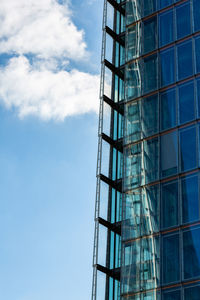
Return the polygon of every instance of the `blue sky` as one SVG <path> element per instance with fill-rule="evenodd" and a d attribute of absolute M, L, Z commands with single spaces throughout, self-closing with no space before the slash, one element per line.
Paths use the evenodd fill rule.
<path fill-rule="evenodd" d="M 95 198 L 98 106 L 98 91 L 99 85 L 102 8 L 103 1 L 95 0 L 82 1 L 78 0 L 67 1 L 45 0 L 41 1 L 9 0 L 2 0 L 0 11 L 0 24 L 2 29 L 0 35 L 0 141 L 0 241 L 0 299 L 9 300 L 79 300 L 89 300 L 91 293 L 94 202 Z M 69 40 L 74 45 L 70 49 Z M 66 33 L 69 41 L 65 43 Z M 71 36 L 73 32 L 77 40 Z M 37 45 L 41 38 L 41 45 Z M 72 108 L 69 102 L 73 102 Z"/>

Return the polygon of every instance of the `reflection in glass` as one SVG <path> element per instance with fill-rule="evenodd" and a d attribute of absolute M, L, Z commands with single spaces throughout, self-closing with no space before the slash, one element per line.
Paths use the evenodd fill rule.
<path fill-rule="evenodd" d="M 182 193 L 182 213 L 183 223 L 191 222 L 196 221 L 199 219 L 199 206 L 198 187 L 198 176 L 195 176 L 191 177 L 187 177 L 183 179 L 182 179 L 181 183 Z"/>
<path fill-rule="evenodd" d="M 161 47 L 169 43 L 173 42 L 174 38 L 174 34 L 173 17 L 173 10 L 169 10 L 169 11 L 159 14 L 159 43 L 160 47 Z M 163 0 L 159 0 L 162 2 L 163 4 Z M 167 27 L 166 25 L 167 23 Z"/>
<path fill-rule="evenodd" d="M 159 170 L 158 151 L 158 138 L 153 138 L 153 139 L 145 141 L 144 142 L 144 166 L 145 178 L 145 182 L 148 183 L 154 181 L 156 181 L 158 178 Z"/>
<path fill-rule="evenodd" d="M 165 92 L 161 93 L 160 98 L 161 114 L 160 118 L 161 122 L 161 130 L 163 130 L 176 126 L 176 93 L 175 89 L 173 89 Z"/>
<path fill-rule="evenodd" d="M 200 228 L 196 229 L 194 229 L 183 233 L 183 249 L 184 275 L 184 279 L 194 278 L 198 276 L 200 276 Z"/>
<path fill-rule="evenodd" d="M 177 46 L 178 64 L 178 80 L 180 80 L 190 76 L 193 74 L 193 68 L 192 49 L 192 41 L 190 40 L 186 42 L 184 42 L 182 43 Z"/>
<path fill-rule="evenodd" d="M 168 6 L 172 4 L 173 4 L 173 0 L 158 0 L 159 6 L 160 9 Z"/>
<path fill-rule="evenodd" d="M 133 63 L 128 65 L 126 71 L 126 95 L 128 99 L 133 99 L 141 95 L 141 73 L 140 69 L 141 69 L 140 63 L 141 62 L 137 61 Z"/>
<path fill-rule="evenodd" d="M 125 135 L 126 141 L 124 142 L 129 143 L 138 140 L 141 138 L 141 122 L 140 117 L 141 105 L 141 101 L 135 101 L 128 105 L 126 107 L 126 119 L 125 117 L 126 123 L 126 137 Z"/>
<path fill-rule="evenodd" d="M 181 167 L 181 171 L 185 171 L 196 167 L 197 162 L 196 143 L 196 128 L 194 127 L 189 127 L 189 128 L 181 130 L 180 133 L 180 151 Z"/>
<path fill-rule="evenodd" d="M 143 53 L 145 53 L 155 50 L 157 46 L 157 19 L 158 18 L 154 17 L 150 19 L 149 19 L 143 23 Z"/>
<path fill-rule="evenodd" d="M 166 183 L 162 185 L 161 198 L 161 208 L 162 214 L 161 212 L 162 218 L 162 226 L 163 230 L 165 228 L 172 227 L 178 225 L 178 206 L 179 208 L 178 201 L 178 182 L 176 181 L 171 181 L 173 182 Z"/>
<path fill-rule="evenodd" d="M 163 238 L 163 276 L 163 283 L 166 284 L 176 282 L 180 279 L 180 264 L 179 259 L 180 261 L 179 252 L 179 235 L 177 234 L 173 234 L 175 235 L 165 236 Z"/>
<path fill-rule="evenodd" d="M 157 133 L 158 129 L 158 96 L 157 94 L 146 98 L 143 98 L 142 103 L 142 117 L 141 119 L 142 123 L 142 127 L 143 135 L 146 137 L 154 134 Z"/>
<path fill-rule="evenodd" d="M 191 28 L 190 21 L 191 23 L 190 16 L 190 1 L 187 1 L 187 2 L 183 4 L 176 7 L 176 16 L 177 34 L 177 39 L 183 38 L 185 36 L 190 34 L 191 32 Z"/>
<path fill-rule="evenodd" d="M 161 176 L 164 177 L 170 176 L 175 174 L 177 173 L 178 165 L 178 149 L 177 136 L 177 132 L 175 131 L 168 134 L 162 135 L 161 138 Z"/>
<path fill-rule="evenodd" d="M 175 75 L 174 59 L 175 61 L 174 52 L 174 47 L 173 47 L 166 50 L 160 52 L 160 64 L 161 82 L 161 86 L 165 86 L 173 83 L 175 79 Z"/>
<path fill-rule="evenodd" d="M 153 55 L 143 59 L 145 60 L 142 62 L 144 63 L 144 67 L 143 90 L 144 94 L 154 90 L 157 88 L 157 55 Z"/>
<path fill-rule="evenodd" d="M 195 118 L 194 103 L 194 98 L 195 100 L 194 93 L 194 82 L 192 81 L 190 82 L 185 84 L 179 85 L 178 92 L 179 90 L 179 118 L 180 124 L 193 120 Z"/>

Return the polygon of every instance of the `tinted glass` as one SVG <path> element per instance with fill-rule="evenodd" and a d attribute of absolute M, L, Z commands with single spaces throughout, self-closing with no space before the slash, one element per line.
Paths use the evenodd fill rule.
<path fill-rule="evenodd" d="M 173 41 L 174 39 L 174 34 L 173 17 L 173 11 L 171 10 L 168 11 L 163 13 L 159 15 L 159 43 L 160 47 L 161 47 Z M 161 0 L 162 2 L 164 1 L 162 0 Z"/>
<path fill-rule="evenodd" d="M 183 233 L 183 252 L 184 272 L 184 279 L 194 278 L 198 276 L 200 276 L 200 229 L 193 229 L 195 230 L 188 231 Z"/>
<path fill-rule="evenodd" d="M 199 300 L 200 298 L 199 299 L 200 295 L 200 286 L 193 286 L 195 287 L 185 288 L 184 291 L 184 300 Z"/>
<path fill-rule="evenodd" d="M 155 55 L 153 55 L 144 59 L 144 67 L 143 90 L 144 93 L 147 93 L 151 91 L 156 89 L 157 87 L 157 56 Z"/>
<path fill-rule="evenodd" d="M 198 111 L 198 115 L 200 118 L 200 80 L 198 80 L 196 81 L 197 87 L 197 99 Z"/>
<path fill-rule="evenodd" d="M 199 219 L 199 206 L 198 187 L 198 176 L 195 176 L 191 177 L 187 177 L 181 181 L 182 201 L 182 213 L 183 223 L 191 222 L 195 221 Z"/>
<path fill-rule="evenodd" d="M 181 171 L 185 171 L 196 167 L 197 158 L 196 147 L 196 128 L 194 127 L 190 128 L 181 130 L 180 133 L 180 151 L 181 167 Z"/>
<path fill-rule="evenodd" d="M 161 195 L 161 199 L 162 221 L 162 228 L 166 228 L 178 225 L 178 183 L 177 181 L 173 181 L 162 185 Z"/>
<path fill-rule="evenodd" d="M 194 81 L 187 83 L 179 86 L 179 120 L 181 124 L 192 120 L 195 118 L 194 103 Z"/>
<path fill-rule="evenodd" d="M 161 86 L 165 86 L 173 83 L 175 79 L 175 75 L 174 60 L 174 47 L 161 52 L 160 53 L 160 64 L 161 82 Z"/>
<path fill-rule="evenodd" d="M 164 292 L 163 295 L 163 300 L 181 300 L 181 291 L 173 291 L 169 292 Z"/>
<path fill-rule="evenodd" d="M 180 273 L 179 252 L 179 236 L 180 235 L 176 234 L 175 235 L 167 236 L 163 237 L 163 282 L 164 284 L 178 281 L 180 277 Z"/>
<path fill-rule="evenodd" d="M 200 71 L 200 54 L 199 56 L 200 50 L 200 39 L 199 35 L 196 39 L 195 37 L 195 52 L 196 68 L 196 72 L 199 73 Z M 200 20 L 200 17 L 199 18 Z"/>
<path fill-rule="evenodd" d="M 158 176 L 158 138 L 155 138 L 150 140 L 144 141 L 144 161 L 145 179 L 146 183 L 157 180 Z"/>
<path fill-rule="evenodd" d="M 161 141 L 161 176 L 164 177 L 170 176 L 175 174 L 177 173 L 178 165 L 178 151 L 177 132 L 175 131 L 168 134 L 162 135 L 161 138 L 160 143 Z"/>
<path fill-rule="evenodd" d="M 140 139 L 141 135 L 141 130 L 140 109 L 141 111 L 140 107 L 141 101 L 135 101 L 129 105 L 126 106 L 126 115 L 125 119 L 126 123 L 126 137 L 125 143 L 130 143 L 131 141 L 135 141 Z"/>
<path fill-rule="evenodd" d="M 193 68 L 192 49 L 192 42 L 191 40 L 180 44 L 177 46 L 178 64 L 178 80 L 180 80 L 190 76 L 193 74 Z"/>
<path fill-rule="evenodd" d="M 193 10 L 194 26 L 194 31 L 196 31 L 200 30 L 200 16 L 199 18 L 200 14 L 200 1 L 198 0 L 193 0 Z"/>
<path fill-rule="evenodd" d="M 138 62 L 134 62 L 133 64 L 129 64 L 127 67 L 126 72 L 126 83 L 127 81 L 126 90 L 126 95 L 128 99 L 135 98 L 141 95 L 141 80 L 140 63 Z"/>
<path fill-rule="evenodd" d="M 191 32 L 191 26 L 190 21 L 191 23 L 190 16 L 190 3 L 188 0 L 187 2 L 179 6 L 177 6 L 176 11 L 176 16 L 177 34 L 177 39 L 178 39 L 190 34 Z"/>
<path fill-rule="evenodd" d="M 158 97 L 159 96 L 155 95 L 150 97 L 142 99 L 142 129 L 144 136 L 147 136 L 155 134 L 158 130 Z"/>
<path fill-rule="evenodd" d="M 167 129 L 175 126 L 176 124 L 176 92 L 174 88 L 173 90 L 169 90 L 163 93 L 162 92 L 160 98 L 161 116 L 161 130 Z"/>
<path fill-rule="evenodd" d="M 157 20 L 155 17 L 143 22 L 143 26 L 144 34 L 144 39 L 143 46 L 144 44 L 143 53 L 146 53 L 152 51 L 156 48 L 157 40 L 157 32 L 156 34 L 157 28 Z"/>
<path fill-rule="evenodd" d="M 159 6 L 160 9 L 170 5 L 173 4 L 173 0 L 158 0 Z"/>
<path fill-rule="evenodd" d="M 142 1 L 140 0 L 137 2 L 143 2 L 143 14 L 144 16 L 148 15 L 152 13 L 156 10 L 156 0 L 147 0 L 149 1 L 143 0 Z"/>

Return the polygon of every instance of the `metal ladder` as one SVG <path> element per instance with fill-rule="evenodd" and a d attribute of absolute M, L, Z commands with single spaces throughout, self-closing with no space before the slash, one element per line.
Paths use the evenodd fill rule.
<path fill-rule="evenodd" d="M 105 67 L 104 63 L 106 46 L 106 32 L 105 27 L 106 29 L 107 11 L 107 0 L 104 0 L 103 13 L 103 22 L 102 26 L 103 31 L 102 40 L 101 62 L 101 66 L 100 89 L 100 104 L 99 113 L 98 136 L 98 143 L 97 166 L 96 173 L 97 179 L 96 190 L 95 213 L 95 227 L 94 236 L 93 259 L 93 268 L 92 291 L 92 300 L 96 300 L 97 298 L 97 271 L 98 255 L 98 251 L 99 229 L 99 221 L 98 221 L 100 209 L 100 177 L 101 169 L 102 147 L 102 137 L 101 137 L 103 126 L 103 103 L 104 87 Z"/>

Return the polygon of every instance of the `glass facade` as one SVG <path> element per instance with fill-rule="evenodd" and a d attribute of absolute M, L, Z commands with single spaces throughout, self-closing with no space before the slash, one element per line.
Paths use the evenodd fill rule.
<path fill-rule="evenodd" d="M 99 140 L 97 168 L 97 189 L 95 215 L 95 235 L 93 263 L 94 267 L 92 295 L 92 300 L 200 300 L 200 146 L 200 0 L 104 0 L 102 63 L 100 95 Z"/>

